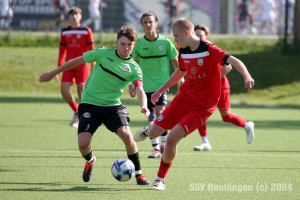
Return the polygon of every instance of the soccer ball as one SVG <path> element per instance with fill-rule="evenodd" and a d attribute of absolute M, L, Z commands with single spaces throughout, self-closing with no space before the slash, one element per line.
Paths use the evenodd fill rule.
<path fill-rule="evenodd" d="M 111 172 L 114 178 L 119 181 L 124 182 L 130 180 L 133 175 L 134 175 L 135 171 L 135 167 L 131 160 L 130 160 L 126 158 L 118 158 L 113 164 L 111 170 Z"/>

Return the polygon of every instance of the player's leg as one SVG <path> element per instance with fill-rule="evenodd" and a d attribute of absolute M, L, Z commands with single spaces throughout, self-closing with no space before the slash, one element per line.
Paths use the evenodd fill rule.
<path fill-rule="evenodd" d="M 102 113 L 99 111 L 101 111 L 99 107 L 93 105 L 87 104 L 81 104 L 79 107 L 78 114 L 80 117 L 80 121 L 78 129 L 78 146 L 79 150 L 86 161 L 86 162 L 82 177 L 84 182 L 88 182 L 91 179 L 93 167 L 96 161 L 96 158 L 94 154 L 93 156 L 91 144 L 93 134 L 102 123 L 101 119 L 97 113 Z"/>
<path fill-rule="evenodd" d="M 129 126 L 128 122 L 130 121 L 129 115 L 126 107 L 122 105 L 118 106 L 112 106 L 109 108 L 105 108 L 107 113 L 105 116 L 104 123 L 107 128 L 111 131 L 116 133 L 121 139 L 123 142 L 125 146 L 128 158 L 133 162 L 135 166 L 135 170 L 136 180 L 138 185 L 148 185 L 152 183 L 148 181 L 143 177 L 145 177 L 142 173 L 137 145 L 133 139 Z"/>
<path fill-rule="evenodd" d="M 84 89 L 84 87 L 89 76 L 89 65 L 87 64 L 83 65 L 85 66 L 80 66 L 80 67 L 74 70 L 74 74 L 77 87 L 77 91 L 79 102 L 80 105 L 81 103 L 81 99 Z"/>
<path fill-rule="evenodd" d="M 175 157 L 177 152 L 177 145 L 181 139 L 193 132 L 196 128 L 202 125 L 210 116 L 212 114 L 205 110 L 198 110 L 190 110 L 180 117 L 181 119 L 180 121 L 170 132 L 167 139 L 165 150 L 162 157 L 161 162 L 159 169 L 158 174 L 153 185 L 152 189 L 157 190 L 164 190 L 165 188 L 164 182 L 169 169 L 170 168 Z M 160 121 L 156 121 L 154 122 L 158 127 L 162 127 L 167 126 L 172 122 L 172 117 L 168 115 Z M 169 110 L 167 108 L 165 111 Z M 174 117 L 176 119 L 175 114 Z"/>
<path fill-rule="evenodd" d="M 233 124 L 237 126 L 242 127 L 246 130 L 247 140 L 248 144 L 252 143 L 252 142 L 254 138 L 254 123 L 250 121 L 248 122 L 247 122 L 240 116 L 231 112 L 230 105 L 230 97 L 229 99 L 230 94 L 230 90 L 228 89 L 222 89 L 220 99 L 218 103 L 218 108 L 220 112 L 222 118 L 224 122 L 232 123 Z"/>
<path fill-rule="evenodd" d="M 94 29 L 95 31 L 99 31 L 100 29 L 100 13 L 99 9 L 94 9 L 95 14 L 94 23 Z"/>
<path fill-rule="evenodd" d="M 196 151 L 207 151 L 211 150 L 211 146 L 208 140 L 207 130 L 206 127 L 206 123 L 203 123 L 199 128 L 198 126 L 198 131 L 200 135 L 202 140 L 202 144 L 198 145 L 199 146 L 194 146 L 194 148 L 192 148 Z"/>
<path fill-rule="evenodd" d="M 168 90 L 165 90 L 161 95 L 161 96 L 156 104 L 155 109 L 156 117 L 158 118 L 166 108 L 168 101 L 168 94 L 169 94 Z M 166 139 L 168 134 L 167 130 L 160 136 L 161 142 L 161 153 L 163 153 L 165 147 Z"/>
<path fill-rule="evenodd" d="M 160 158 L 161 156 L 159 144 L 159 138 L 151 138 L 150 136 L 150 141 L 153 148 L 152 154 L 147 157 L 149 158 Z M 148 117 L 148 124 L 156 119 L 155 110 L 155 106 L 151 101 L 151 95 L 154 93 L 152 92 L 146 93 L 147 99 L 147 106 L 150 112 L 154 114 L 153 115 Z"/>
<path fill-rule="evenodd" d="M 77 104 L 75 99 L 71 93 L 70 92 L 70 87 L 73 83 L 74 74 L 73 71 L 69 70 L 64 72 L 63 73 L 61 81 L 61 85 L 60 90 L 62 95 L 64 99 L 69 105 L 74 112 L 74 114 L 71 121 L 70 121 L 69 125 L 74 127 L 78 127 L 78 104 Z"/>

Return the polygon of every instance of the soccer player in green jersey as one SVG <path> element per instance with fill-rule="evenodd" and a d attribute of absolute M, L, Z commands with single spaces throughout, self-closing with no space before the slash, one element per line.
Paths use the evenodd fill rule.
<path fill-rule="evenodd" d="M 143 74 L 143 79 L 144 89 L 146 93 L 148 101 L 148 108 L 151 112 L 156 114 L 149 117 L 149 122 L 155 120 L 156 116 L 158 117 L 165 109 L 167 105 L 168 95 L 168 90 L 164 91 L 157 103 L 154 105 L 150 100 L 152 94 L 156 91 L 168 80 L 170 72 L 169 71 L 169 59 L 171 59 L 175 70 L 178 68 L 178 51 L 170 40 L 166 37 L 158 34 L 157 25 L 158 19 L 155 13 L 150 11 L 151 12 L 144 13 L 141 18 L 141 25 L 144 30 L 145 36 L 137 40 L 136 45 L 132 53 L 133 59 L 137 61 L 142 70 Z M 161 149 L 159 143 L 159 138 L 150 138 L 153 147 L 153 151 L 149 158 L 160 158 L 164 149 L 165 144 L 167 135 L 167 130 L 160 136 L 161 140 Z M 134 87 L 129 83 L 129 91 L 131 96 L 134 97 L 135 96 Z"/>
<path fill-rule="evenodd" d="M 83 173 L 83 181 L 88 182 L 92 176 L 92 171 L 96 158 L 92 153 L 91 142 L 93 135 L 99 126 L 103 123 L 111 132 L 115 132 L 121 139 L 124 143 L 128 157 L 135 165 L 136 180 L 138 185 L 148 185 L 151 183 L 146 180 L 142 174 L 137 146 L 132 136 L 128 122 L 130 121 L 128 112 L 126 107 L 121 104 L 120 98 L 123 92 L 123 89 L 129 81 L 133 82 L 138 96 L 138 100 L 141 107 L 141 113 L 144 113 L 148 118 L 149 112 L 147 105 L 147 98 L 143 90 L 142 77 L 142 73 L 137 63 L 132 59 L 131 52 L 135 45 L 135 41 L 137 36 L 136 31 L 133 27 L 123 26 L 118 30 L 116 44 L 118 48 L 96 48 L 83 54 L 83 56 L 78 57 L 67 62 L 52 71 L 43 73 L 40 77 L 40 82 L 45 82 L 50 81 L 56 74 L 75 67 L 81 64 L 96 62 L 96 63 L 88 79 L 82 96 L 82 100 L 79 109 L 78 147 L 82 155 L 86 160 L 86 164 Z"/>

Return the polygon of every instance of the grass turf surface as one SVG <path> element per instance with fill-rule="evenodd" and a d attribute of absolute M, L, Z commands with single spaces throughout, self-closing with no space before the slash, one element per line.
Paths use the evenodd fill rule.
<path fill-rule="evenodd" d="M 92 141 L 93 151 L 97 158 L 93 173 L 93 179 L 88 183 L 84 183 L 81 177 L 84 166 L 84 160 L 77 149 L 77 134 L 76 129 L 69 127 L 68 123 L 72 116 L 72 112 L 60 95 L 13 93 L 3 92 L 0 96 L 0 175 L 0 193 L 1 199 L 185 199 L 298 199 L 300 193 L 299 184 L 300 170 L 299 157 L 300 122 L 299 109 L 271 108 L 256 106 L 232 105 L 232 112 L 240 115 L 247 121 L 251 120 L 255 122 L 255 139 L 251 145 L 247 144 L 244 130 L 231 124 L 223 123 L 217 110 L 207 122 L 209 138 L 213 151 L 205 152 L 193 152 L 193 146 L 202 143 L 199 135 L 196 131 L 179 143 L 177 155 L 167 177 L 165 191 L 152 191 L 150 186 L 145 187 L 137 186 L 134 179 L 124 183 L 116 181 L 110 173 L 112 163 L 118 158 L 127 157 L 123 143 L 115 134 L 110 132 L 103 126 L 98 129 Z M 148 159 L 151 149 L 150 140 L 138 143 L 143 174 L 147 174 L 147 179 L 154 181 L 159 167 L 160 159 Z M 125 97 L 122 101 L 129 111 L 131 119 L 130 125 L 132 133 L 147 124 L 147 119 L 139 111 L 137 99 L 130 99 Z M 216 191 L 225 186 L 228 191 Z M 234 189 L 235 186 L 244 188 L 240 188 Z M 202 191 L 200 185 L 204 186 Z"/>

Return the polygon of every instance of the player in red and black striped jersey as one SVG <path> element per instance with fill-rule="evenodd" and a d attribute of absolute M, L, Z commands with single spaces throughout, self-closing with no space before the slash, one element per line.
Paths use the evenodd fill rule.
<path fill-rule="evenodd" d="M 58 67 L 69 60 L 82 56 L 84 52 L 94 49 L 94 42 L 91 29 L 89 27 L 83 26 L 79 23 L 82 17 L 82 12 L 80 8 L 76 7 L 72 7 L 68 12 L 69 18 L 71 25 L 66 28 L 62 29 L 59 50 Z M 78 119 L 77 115 L 78 109 L 78 105 L 73 97 L 70 92 L 70 86 L 73 84 L 74 78 L 76 83 L 79 102 L 80 105 L 83 90 L 86 82 L 89 75 L 89 65 L 88 63 L 80 65 L 70 70 L 63 72 L 61 82 L 61 93 L 64 99 L 70 106 L 74 112 L 74 116 L 70 122 L 69 125 L 74 127 L 78 127 Z M 58 75 L 55 77 L 58 79 Z"/>
<path fill-rule="evenodd" d="M 230 107 L 230 98 L 229 100 L 230 92 L 230 85 L 226 75 L 231 69 L 232 67 L 233 66 L 229 65 L 222 64 L 221 77 L 221 93 L 219 101 L 217 105 L 220 112 L 222 118 L 224 122 L 228 122 L 240 127 L 242 127 L 246 130 L 247 140 L 248 143 L 251 144 L 254 138 L 254 123 L 250 121 L 246 122 L 242 117 L 236 114 L 231 113 Z M 194 146 L 194 150 L 197 151 L 206 151 L 211 150 L 211 146 L 208 140 L 207 132 L 205 123 L 203 123 L 203 125 L 198 128 L 198 130 L 201 136 L 202 140 L 202 144 L 197 146 Z M 209 33 L 209 29 L 205 26 L 200 24 L 196 24 L 194 29 L 195 33 L 198 37 L 203 39 L 206 40 Z"/>
<path fill-rule="evenodd" d="M 149 126 L 149 130 L 145 133 L 145 131 L 140 133 L 140 135 L 147 135 L 154 138 L 158 137 L 166 130 L 171 130 L 167 138 L 166 144 L 157 176 L 153 185 L 152 189 L 157 190 L 165 190 L 164 181 L 168 171 L 176 155 L 177 149 L 177 145 L 181 139 L 187 136 L 204 123 L 211 115 L 214 112 L 220 97 L 221 85 L 221 63 L 227 63 L 233 65 L 244 77 L 245 86 L 249 91 L 254 85 L 254 81 L 243 63 L 238 59 L 225 52 L 215 45 L 205 40 L 199 39 L 194 32 L 194 26 L 192 22 L 185 18 L 181 18 L 174 23 L 172 27 L 175 42 L 181 46 L 179 50 L 179 67 L 162 87 L 152 95 L 151 100 L 154 104 L 157 101 L 163 91 L 175 84 L 186 74 L 186 80 L 180 88 L 179 92 L 169 105 L 157 119 L 156 121 Z"/>

